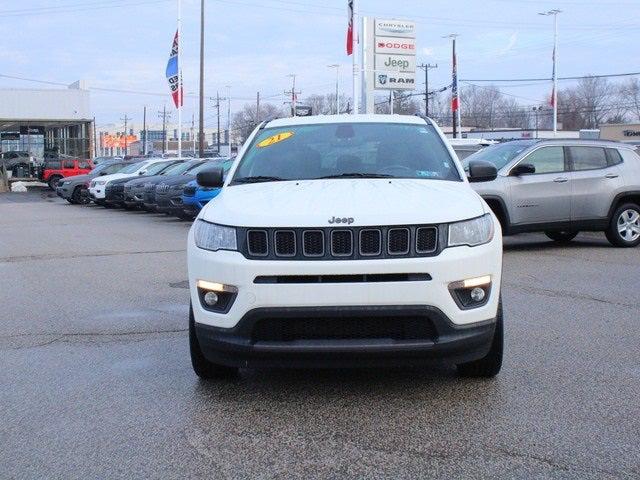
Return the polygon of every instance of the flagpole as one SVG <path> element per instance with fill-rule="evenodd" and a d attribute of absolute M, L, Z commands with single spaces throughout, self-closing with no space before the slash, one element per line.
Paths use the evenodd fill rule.
<path fill-rule="evenodd" d="M 553 109 L 554 107 L 553 116 L 553 131 L 554 137 L 557 136 L 557 120 L 558 116 L 557 99 L 557 59 L 558 51 L 557 53 L 558 30 L 558 18 L 557 13 L 554 14 L 554 56 L 553 60 L 554 64 L 553 69 L 553 103 L 554 101 Z"/>
<path fill-rule="evenodd" d="M 352 32 L 353 30 L 352 39 L 352 54 L 353 76 L 353 114 L 359 114 L 359 98 L 358 69 L 357 56 L 358 48 L 357 50 L 358 40 L 357 42 L 359 32 L 357 28 L 357 0 L 353 0 L 353 9 Z"/>
<path fill-rule="evenodd" d="M 461 112 L 461 98 L 458 80 L 459 76 L 458 69 L 458 65 L 457 54 L 456 56 L 456 91 L 458 100 L 457 117 L 457 121 L 459 132 L 460 139 L 462 137 L 462 133 Z M 455 36 L 453 40 L 454 44 L 454 52 L 455 50 L 455 41 L 456 43 Z"/>
<path fill-rule="evenodd" d="M 177 56 L 178 64 L 178 136 L 178 158 L 182 158 L 182 105 L 183 101 L 182 97 L 183 95 L 182 74 L 181 70 L 182 64 L 181 58 L 182 50 L 181 43 L 182 39 L 181 24 L 181 0 L 177 0 L 178 4 L 177 28 L 178 34 L 178 52 Z"/>

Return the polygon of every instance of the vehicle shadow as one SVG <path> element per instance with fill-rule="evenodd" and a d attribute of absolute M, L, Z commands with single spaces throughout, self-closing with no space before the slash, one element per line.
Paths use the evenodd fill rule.
<path fill-rule="evenodd" d="M 505 237 L 503 247 L 505 252 L 553 251 L 591 249 L 611 249 L 615 248 L 605 239 L 604 235 L 579 236 L 575 239 L 566 243 L 559 243 L 548 239 L 544 236 L 527 237 L 526 239 L 521 239 L 516 236 L 512 237 Z"/>

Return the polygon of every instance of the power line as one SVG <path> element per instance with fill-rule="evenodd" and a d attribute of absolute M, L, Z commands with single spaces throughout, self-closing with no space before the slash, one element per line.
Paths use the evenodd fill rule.
<path fill-rule="evenodd" d="M 535 82 L 550 81 L 553 79 L 549 77 L 550 78 L 535 78 L 513 79 L 460 79 L 461 82 Z M 628 73 L 607 74 L 593 75 L 572 76 L 562 77 L 558 77 L 558 80 L 577 80 L 587 78 L 606 78 L 623 77 L 640 75 L 640 72 L 630 72 Z"/>

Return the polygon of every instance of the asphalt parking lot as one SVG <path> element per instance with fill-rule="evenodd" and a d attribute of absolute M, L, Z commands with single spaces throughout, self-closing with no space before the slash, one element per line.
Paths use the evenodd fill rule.
<path fill-rule="evenodd" d="M 582 234 L 568 246 L 557 246 L 540 234 L 506 238 L 503 293 L 506 327 L 506 357 L 502 373 L 492 381 L 458 379 L 452 367 L 412 370 L 314 371 L 242 371 L 240 378 L 211 384 L 200 382 L 191 369 L 187 342 L 186 235 L 190 224 L 161 215 L 70 205 L 43 190 L 24 194 L 0 194 L 0 478 L 273 478 L 387 477 L 392 478 L 640 478 L 640 301 L 640 250 L 614 249 L 598 234 Z"/>

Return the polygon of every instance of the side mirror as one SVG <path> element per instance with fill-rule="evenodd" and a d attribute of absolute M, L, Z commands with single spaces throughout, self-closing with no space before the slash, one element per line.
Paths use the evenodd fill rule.
<path fill-rule="evenodd" d="M 106 175 L 106 172 L 102 171 L 98 173 L 98 176 L 102 176 Z"/>
<path fill-rule="evenodd" d="M 141 176 L 146 174 L 146 171 L 141 171 L 137 174 Z"/>
<path fill-rule="evenodd" d="M 512 169 L 511 174 L 511 175 L 518 176 L 528 174 L 534 174 L 536 171 L 535 166 L 531 164 L 527 163 L 521 163 Z"/>
<path fill-rule="evenodd" d="M 469 182 L 483 182 L 495 180 L 497 177 L 497 168 L 493 163 L 481 160 L 474 160 L 469 162 L 469 177 L 468 175 Z"/>
<path fill-rule="evenodd" d="M 199 172 L 197 175 L 197 182 L 199 186 L 210 188 L 220 188 L 224 185 L 223 174 L 223 169 L 218 167 Z"/>

